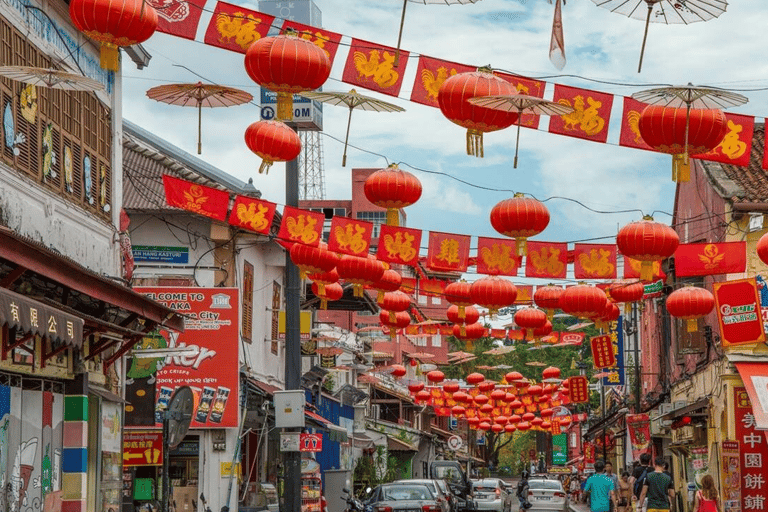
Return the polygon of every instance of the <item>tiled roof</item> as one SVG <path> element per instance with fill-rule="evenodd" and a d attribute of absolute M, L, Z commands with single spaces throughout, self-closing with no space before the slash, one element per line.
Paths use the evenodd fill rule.
<path fill-rule="evenodd" d="M 724 164 L 704 163 L 711 177 L 721 185 L 726 181 L 731 181 L 727 186 L 723 186 L 720 190 L 728 190 L 726 199 L 741 202 L 763 202 L 768 201 L 768 172 L 762 168 L 765 144 L 765 124 L 755 124 L 750 161 L 749 166 L 739 166 Z M 712 171 L 716 165 L 723 173 L 713 173 Z"/>

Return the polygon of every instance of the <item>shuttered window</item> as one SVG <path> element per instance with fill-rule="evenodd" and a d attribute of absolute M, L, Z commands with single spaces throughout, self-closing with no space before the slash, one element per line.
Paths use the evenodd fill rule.
<path fill-rule="evenodd" d="M 253 298 L 254 276 L 254 266 L 246 261 L 244 265 L 244 272 L 242 298 L 242 338 L 249 343 L 252 341 L 253 319 Z"/>

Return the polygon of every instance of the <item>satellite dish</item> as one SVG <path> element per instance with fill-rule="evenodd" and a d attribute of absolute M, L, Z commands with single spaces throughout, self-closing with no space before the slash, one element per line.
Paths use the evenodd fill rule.
<path fill-rule="evenodd" d="M 168 447 L 172 449 L 177 447 L 186 435 L 190 426 L 194 404 L 194 396 L 192 390 L 187 386 L 181 386 L 174 393 L 169 404 L 166 414 L 168 419 Z"/>

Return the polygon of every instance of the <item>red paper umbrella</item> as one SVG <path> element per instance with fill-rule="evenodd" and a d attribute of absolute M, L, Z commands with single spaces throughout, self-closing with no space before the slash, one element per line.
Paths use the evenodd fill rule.
<path fill-rule="evenodd" d="M 526 339 L 530 339 L 533 335 L 535 329 L 544 327 L 547 321 L 546 314 L 541 310 L 532 307 L 520 308 L 515 314 L 514 317 L 515 324 L 523 330 Z"/>
<path fill-rule="evenodd" d="M 711 292 L 705 289 L 692 286 L 686 286 L 671 293 L 666 301 L 666 306 L 668 311 L 671 316 L 687 321 L 687 332 L 695 332 L 698 328 L 697 319 L 709 314 L 715 308 L 715 299 Z"/>
<path fill-rule="evenodd" d="M 653 262 L 665 259 L 673 255 L 679 244 L 679 235 L 669 226 L 656 222 L 649 216 L 644 216 L 643 220 L 630 223 L 620 229 L 616 238 L 618 249 L 624 256 L 641 261 L 641 280 L 650 281 L 653 277 Z"/>
<path fill-rule="evenodd" d="M 504 426 L 504 428 L 505 432 L 510 433 L 516 432 L 517 428 L 514 424 L 509 423 Z"/>
<path fill-rule="evenodd" d="M 465 309 L 466 307 L 474 304 L 470 294 L 471 284 L 465 281 L 457 281 L 446 286 L 444 293 L 445 299 L 450 303 L 458 307 L 458 318 L 463 319 L 465 315 Z"/>
<path fill-rule="evenodd" d="M 369 176 L 364 183 L 364 193 L 367 199 L 373 204 L 387 209 L 387 225 L 394 226 L 399 226 L 399 209 L 409 206 L 417 202 L 422 193 L 422 184 L 412 173 L 400 170 L 396 164 L 392 164 L 385 169 L 380 169 Z"/>
<path fill-rule="evenodd" d="M 116 2 L 109 0 L 71 0 L 69 4 L 69 12 L 71 20 L 77 29 L 101 44 L 100 53 L 100 66 L 105 69 L 118 72 L 119 66 L 119 54 L 118 47 L 125 46 L 130 46 L 144 42 L 154 34 L 158 24 L 158 17 L 155 9 L 145 2 L 138 0 L 123 0 Z"/>
<path fill-rule="evenodd" d="M 487 276 L 473 282 L 470 288 L 470 297 L 473 302 L 488 309 L 490 314 L 493 314 L 501 308 L 513 304 L 517 296 L 517 289 L 511 281 L 498 276 Z"/>
<path fill-rule="evenodd" d="M 435 383 L 439 383 L 443 381 L 445 377 L 444 373 L 442 371 L 438 370 L 432 370 L 434 371 L 430 371 L 427 375 L 427 379 L 431 382 Z"/>
<path fill-rule="evenodd" d="M 362 297 L 364 286 L 368 285 L 371 286 L 377 283 L 382 277 L 385 271 L 384 265 L 379 261 L 373 257 L 361 257 L 349 255 L 343 255 L 337 265 L 337 270 L 341 278 L 354 284 L 355 297 Z"/>
<path fill-rule="evenodd" d="M 676 108 L 657 105 L 648 105 L 642 112 L 638 121 L 638 129 L 644 142 L 656 150 L 673 155 L 673 168 L 672 179 L 676 182 L 686 182 L 690 180 L 690 168 L 688 156 L 706 153 L 718 146 L 722 141 L 728 131 L 727 120 L 723 111 L 715 109 Z"/>
<path fill-rule="evenodd" d="M 466 410 L 464 406 L 456 405 L 451 408 L 451 414 L 456 417 L 458 417 L 462 416 L 466 414 Z"/>
<path fill-rule="evenodd" d="M 490 222 L 496 231 L 506 236 L 515 238 L 518 255 L 526 255 L 526 239 L 541 233 L 547 226 L 550 220 L 550 215 L 544 204 L 533 198 L 527 198 L 518 193 L 512 198 L 504 200 L 495 205 L 490 214 Z"/>
<path fill-rule="evenodd" d="M 292 94 L 316 89 L 323 85 L 329 76 L 331 69 L 330 61 L 325 51 L 310 41 L 298 37 L 296 31 L 281 35 L 262 38 L 252 44 L 248 49 L 245 56 L 245 69 L 252 80 L 261 86 L 277 93 L 277 120 L 290 120 L 293 116 Z"/>
<path fill-rule="evenodd" d="M 485 379 L 484 375 L 483 375 L 479 373 L 470 373 L 465 379 L 466 382 L 470 385 L 476 385 L 484 381 Z"/>
<path fill-rule="evenodd" d="M 408 388 L 411 393 L 411 394 L 415 394 L 424 389 L 425 385 L 423 382 L 419 381 L 414 381 L 414 382 L 409 383 Z"/>
<path fill-rule="evenodd" d="M 768 265 L 768 234 L 764 234 L 759 240 L 756 247 L 756 251 L 760 259 L 764 264 Z"/>
<path fill-rule="evenodd" d="M 340 258 L 337 254 L 328 250 L 325 242 L 322 242 L 316 247 L 311 246 L 299 243 L 294 243 L 291 247 L 289 254 L 292 261 L 299 268 L 302 279 L 306 278 L 308 274 L 321 274 L 330 271 L 335 268 Z"/>
<path fill-rule="evenodd" d="M 402 283 L 402 276 L 397 272 L 391 269 L 388 269 L 384 271 L 381 278 L 372 286 L 377 290 L 377 301 L 381 306 L 385 292 L 393 292 L 398 291 Z"/>
<path fill-rule="evenodd" d="M 559 308 L 559 301 L 561 296 L 564 291 L 564 287 L 548 284 L 547 286 L 537 287 L 533 299 L 535 304 L 546 311 L 547 318 L 551 320 L 553 316 L 554 310 Z"/>
<path fill-rule="evenodd" d="M 267 172 L 274 162 L 283 162 L 295 159 L 301 151 L 301 141 L 297 133 L 287 125 L 279 121 L 260 121 L 251 124 L 245 131 L 245 142 L 249 149 L 258 156 L 262 158 L 262 162 L 259 168 L 259 173 Z"/>
<path fill-rule="evenodd" d="M 314 294 L 321 299 L 321 309 L 326 310 L 328 301 L 335 301 L 340 300 L 343 296 L 343 287 L 338 283 L 332 283 L 320 284 L 316 282 L 313 282 L 311 288 Z"/>
<path fill-rule="evenodd" d="M 391 370 L 391 375 L 397 378 L 399 378 L 405 376 L 407 372 L 406 368 L 404 366 L 397 364 L 391 366 L 392 372 Z"/>
<path fill-rule="evenodd" d="M 579 318 L 592 318 L 599 312 L 604 310 L 607 298 L 605 292 L 596 287 L 587 285 L 582 283 L 574 286 L 568 287 L 561 297 L 560 304 L 564 312 Z"/>
<path fill-rule="evenodd" d="M 443 385 L 443 390 L 444 392 L 453 394 L 459 391 L 460 387 L 459 383 L 455 381 L 451 381 L 453 382 L 445 382 Z"/>
<path fill-rule="evenodd" d="M 406 294 L 399 291 L 384 293 L 384 298 L 380 306 L 390 312 L 390 321 L 394 321 L 395 313 L 406 311 L 410 308 L 411 304 L 410 297 Z"/>
<path fill-rule="evenodd" d="M 467 72 L 454 75 L 445 80 L 439 88 L 437 98 L 440 109 L 444 116 L 454 123 L 467 129 L 466 142 L 468 155 L 483 157 L 483 133 L 494 131 L 509 127 L 517 121 L 518 116 L 517 112 L 506 112 L 478 106 L 471 104 L 467 100 L 475 97 L 486 96 L 511 95 L 517 92 L 512 84 L 495 76 L 490 68 L 484 67 L 474 72 Z"/>

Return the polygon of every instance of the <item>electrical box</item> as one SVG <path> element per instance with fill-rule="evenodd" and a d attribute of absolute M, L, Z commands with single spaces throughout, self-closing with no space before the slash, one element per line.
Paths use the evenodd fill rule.
<path fill-rule="evenodd" d="M 278 428 L 303 428 L 305 425 L 305 394 L 304 390 L 288 390 L 284 391 L 275 391 L 274 396 L 275 418 L 275 426 Z"/>

